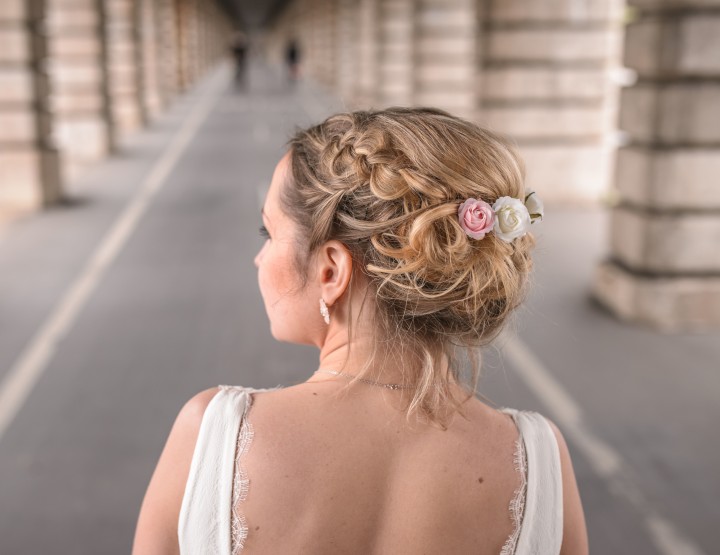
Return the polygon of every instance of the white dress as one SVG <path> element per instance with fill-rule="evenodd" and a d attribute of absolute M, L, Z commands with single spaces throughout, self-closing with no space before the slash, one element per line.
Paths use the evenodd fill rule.
<path fill-rule="evenodd" d="M 275 390 L 281 387 L 261 389 L 236 386 L 220 385 L 219 391 L 208 404 L 202 420 L 179 516 L 178 535 L 181 555 L 237 555 L 242 551 L 248 532 L 247 522 L 241 513 L 242 503 L 248 492 L 249 479 L 242 465 L 242 459 L 253 438 L 252 424 L 245 418 L 252 401 L 250 393 Z M 537 412 L 504 408 L 500 411 L 510 414 L 518 427 L 519 434 L 513 463 L 523 480 L 508 508 L 516 528 L 505 543 L 500 555 L 557 555 L 560 551 L 563 527 L 562 483 L 559 450 L 555 436 L 547 420 Z"/>

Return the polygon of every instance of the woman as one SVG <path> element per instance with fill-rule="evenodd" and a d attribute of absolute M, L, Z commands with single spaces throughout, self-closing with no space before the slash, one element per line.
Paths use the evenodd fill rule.
<path fill-rule="evenodd" d="M 494 340 L 526 293 L 534 239 L 528 228 L 543 217 L 542 202 L 524 191 L 522 163 L 508 143 L 490 132 L 436 109 L 396 109 L 340 114 L 295 135 L 286 154 L 277 164 L 262 212 L 266 242 L 255 259 L 260 289 L 275 339 L 319 347 L 319 368 L 297 386 L 268 389 L 220 386 L 198 393 L 180 412 L 151 481 L 139 516 L 134 555 L 167 553 L 356 554 L 585 554 L 588 550 L 584 517 L 567 445 L 557 427 L 538 413 L 492 408 L 474 397 L 480 371 L 475 349 Z M 464 352 L 471 364 L 460 364 Z"/>

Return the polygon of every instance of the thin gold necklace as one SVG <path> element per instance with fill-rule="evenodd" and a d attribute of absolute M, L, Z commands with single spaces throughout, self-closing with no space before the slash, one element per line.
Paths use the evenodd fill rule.
<path fill-rule="evenodd" d="M 394 390 L 401 389 L 410 389 L 416 387 L 413 385 L 389 384 L 372 381 L 364 378 L 357 378 L 358 380 L 368 384 L 373 385 L 379 386 Z M 332 370 L 325 370 L 319 369 L 314 373 L 322 372 L 345 377 L 354 378 L 355 376 Z"/>

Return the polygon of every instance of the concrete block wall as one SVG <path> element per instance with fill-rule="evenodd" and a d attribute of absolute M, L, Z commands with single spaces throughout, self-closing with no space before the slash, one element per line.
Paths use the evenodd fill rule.
<path fill-rule="evenodd" d="M 202 0 L 3 0 L 0 4 L 0 176 L 0 217 L 6 220 L 9 214 L 36 209 L 59 201 L 63 196 L 62 184 L 77 177 L 87 166 L 112 152 L 122 137 L 144 125 L 170 103 L 173 97 L 196 81 L 208 68 L 227 55 L 228 40 L 234 26 L 225 12 L 214 2 Z"/>
<path fill-rule="evenodd" d="M 663 330 L 720 328 L 720 184 L 716 179 L 720 166 L 720 1 L 687 0 L 671 7 L 661 1 L 633 0 L 639 15 L 627 28 L 625 64 L 638 72 L 637 83 L 621 92 L 619 125 L 628 135 L 629 143 L 619 150 L 614 180 L 621 199 L 611 214 L 610 257 L 598 266 L 593 289 L 596 297 L 618 315 L 632 321 L 643 322 Z"/>
<path fill-rule="evenodd" d="M 47 56 L 46 21 L 46 7 L 43 0 L 4 0 L 0 6 L 0 217 L 21 214 L 40 206 L 54 203 L 61 197 L 61 185 L 57 151 L 54 141 L 54 132 L 48 97 L 48 77 L 44 61 Z"/>

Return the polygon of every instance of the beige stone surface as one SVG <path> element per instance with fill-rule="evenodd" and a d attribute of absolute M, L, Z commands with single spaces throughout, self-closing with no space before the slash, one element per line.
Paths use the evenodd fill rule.
<path fill-rule="evenodd" d="M 35 117 L 28 104 L 23 107 L 15 107 L 12 111 L 5 109 L 0 112 L 0 146 L 3 142 L 18 143 L 31 143 L 34 139 L 36 135 L 35 126 Z"/>
<path fill-rule="evenodd" d="M 85 91 L 77 91 L 67 94 L 57 95 L 53 96 L 51 103 L 54 111 L 63 116 L 69 116 L 73 114 L 99 114 L 103 106 L 102 97 L 93 90 L 87 90 Z"/>
<path fill-rule="evenodd" d="M 607 184 L 608 177 L 607 173 L 610 151 L 601 145 L 571 144 L 566 145 L 538 144 L 519 144 L 519 151 L 526 164 L 526 184 L 544 199 L 560 202 L 592 203 L 603 197 Z"/>
<path fill-rule="evenodd" d="M 658 86 L 643 84 L 621 90 L 620 128 L 630 133 L 631 137 L 641 142 L 690 143 L 715 143 L 720 141 L 720 83 L 711 82 L 705 83 L 684 82 Z"/>
<path fill-rule="evenodd" d="M 459 89 L 454 91 L 450 90 L 438 91 L 416 91 L 414 101 L 415 105 L 433 106 L 453 112 L 462 113 L 467 115 L 471 114 L 475 107 L 475 98 L 472 92 Z"/>
<path fill-rule="evenodd" d="M 712 272 L 720 274 L 720 221 L 714 213 L 684 213 L 680 211 L 660 214 L 650 214 L 616 206 L 611 215 L 611 249 L 615 256 L 629 267 L 638 271 L 662 272 Z"/>
<path fill-rule="evenodd" d="M 675 142 L 707 142 L 716 143 L 720 142 L 720 82 L 696 83 L 689 82 L 684 84 L 670 85 L 662 89 L 659 97 L 660 121 L 658 132 L 659 137 L 662 141 Z"/>
<path fill-rule="evenodd" d="M 620 94 L 619 119 L 619 128 L 628 133 L 633 140 L 643 143 L 648 143 L 656 139 L 655 128 L 659 90 L 655 87 L 648 85 L 637 85 L 621 89 Z"/>
<path fill-rule="evenodd" d="M 632 274 L 611 262 L 602 262 L 596 269 L 591 289 L 593 296 L 619 317 L 625 320 L 650 326 L 662 332 L 671 333 L 682 331 L 703 331 L 720 329 L 720 277 L 696 278 L 687 277 L 675 278 L 644 278 Z"/>
<path fill-rule="evenodd" d="M 537 99 L 558 100 L 570 98 L 575 99 L 602 99 L 606 93 L 605 89 L 608 76 L 605 69 L 551 68 L 523 67 L 509 67 L 497 68 L 491 67 L 476 75 L 482 90 L 482 95 L 485 100 L 500 99 L 504 100 Z"/>
<path fill-rule="evenodd" d="M 720 156 L 716 149 L 691 149 L 655 150 L 638 147 L 627 147 L 618 150 L 615 181 L 621 196 L 634 204 L 653 208 L 670 209 L 720 209 L 720 188 L 715 177 L 720 175 Z"/>
<path fill-rule="evenodd" d="M 628 0 L 628 4 L 635 7 L 656 10 L 660 8 L 692 8 L 713 7 L 720 6 L 720 0 Z"/>
<path fill-rule="evenodd" d="M 38 208 L 42 201 L 40 192 L 41 188 L 39 169 L 40 165 L 39 156 L 35 150 L 30 148 L 21 150 L 17 149 L 6 149 L 0 148 L 0 206 L 4 210 L 25 210 Z"/>
<path fill-rule="evenodd" d="M 57 34 L 52 37 L 48 44 L 49 55 L 53 57 L 70 58 L 86 57 L 93 60 L 97 60 L 100 53 L 100 45 L 97 37 L 90 33 L 86 34 L 72 33 L 74 34 L 63 35 Z"/>
<path fill-rule="evenodd" d="M 108 154 L 109 150 L 106 127 L 97 115 L 88 114 L 83 117 L 79 115 L 72 119 L 62 120 L 57 123 L 55 133 L 59 148 L 69 154 L 65 158 L 86 161 L 95 161 Z"/>
<path fill-rule="evenodd" d="M 540 61 L 546 61 L 560 65 L 563 61 L 592 60 L 605 61 L 608 56 L 613 54 L 612 48 L 613 44 L 607 32 L 601 29 L 574 29 L 568 28 L 551 30 L 541 29 L 496 29 L 491 32 L 488 41 L 488 56 L 495 61 L 503 60 L 508 61 L 517 60 Z"/>
<path fill-rule="evenodd" d="M 642 19 L 628 26 L 625 48 L 625 64 L 643 75 L 654 75 L 671 73 L 685 75 L 712 76 L 720 73 L 720 34 L 717 30 L 720 26 L 720 13 L 713 15 L 705 13 L 685 14 L 682 18 L 668 16 L 664 19 L 654 18 Z M 652 48 L 648 45 L 658 45 L 659 49 Z"/>
<path fill-rule="evenodd" d="M 457 56 L 467 56 L 472 55 L 473 51 L 474 41 L 466 39 L 469 37 L 459 36 L 455 34 L 449 34 L 442 36 L 420 36 L 416 38 L 416 46 L 418 55 L 430 57 L 437 56 L 448 56 L 452 57 Z"/>
<path fill-rule="evenodd" d="M 30 59 L 29 42 L 20 23 L 16 27 L 4 26 L 0 26 L 0 62 L 15 63 L 27 63 Z"/>
<path fill-rule="evenodd" d="M 417 68 L 415 78 L 417 83 L 421 86 L 432 86 L 436 83 L 440 85 L 451 86 L 458 84 L 466 85 L 474 80 L 476 73 L 471 63 L 464 63 L 459 62 L 448 64 L 424 63 Z"/>
<path fill-rule="evenodd" d="M 26 0 L 2 0 L 0 3 L 0 21 L 19 21 L 23 20 L 27 17 L 25 8 Z"/>
<path fill-rule="evenodd" d="M 423 4 L 422 9 L 418 10 L 417 17 L 418 28 L 423 31 L 448 31 L 475 30 L 475 24 L 474 20 L 467 16 L 466 7 L 459 4 L 447 3 L 445 4 L 428 5 Z"/>
<path fill-rule="evenodd" d="M 597 108 L 571 107 L 541 107 L 520 104 L 503 107 L 492 106 L 483 108 L 481 116 L 483 121 L 492 128 L 508 134 L 519 139 L 544 137 L 548 138 L 567 137 L 590 137 L 595 136 L 599 141 L 604 129 L 605 121 L 603 112 Z"/>
<path fill-rule="evenodd" d="M 75 3 L 65 4 L 56 0 L 48 0 L 48 8 L 46 21 L 48 27 L 52 33 L 64 33 L 68 31 L 76 31 L 79 29 L 95 29 L 99 24 L 99 15 L 96 9 L 94 2 L 87 0 Z"/>
<path fill-rule="evenodd" d="M 566 20 L 570 22 L 583 21 L 602 21 L 619 16 L 622 3 L 614 0 L 588 0 L 581 2 L 574 0 L 503 0 L 491 3 L 492 16 L 494 20 L 519 22 L 532 21 L 551 21 Z"/>
<path fill-rule="evenodd" d="M 65 90 L 70 90 L 77 86 L 84 86 L 99 85 L 101 78 L 100 68 L 95 64 L 90 61 L 80 60 L 73 60 L 72 63 L 58 59 L 51 61 L 48 65 L 48 72 L 53 84 L 53 93 Z"/>
<path fill-rule="evenodd" d="M 0 102 L 25 101 L 32 95 L 32 74 L 28 68 L 18 67 L 7 67 L 0 70 Z"/>

